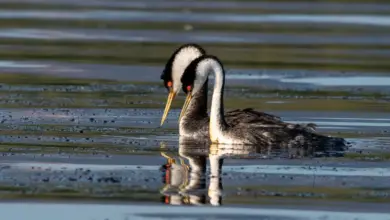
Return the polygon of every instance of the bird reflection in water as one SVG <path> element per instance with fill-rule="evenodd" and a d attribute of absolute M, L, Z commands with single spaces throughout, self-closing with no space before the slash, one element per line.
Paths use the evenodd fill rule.
<path fill-rule="evenodd" d="M 163 203 L 174 205 L 199 205 L 206 204 L 206 182 L 207 152 L 201 152 L 204 150 L 208 150 L 208 146 L 204 145 L 198 146 L 183 144 L 179 144 L 179 155 L 177 159 L 169 156 L 164 152 L 161 153 L 163 157 L 167 158 L 167 164 L 162 165 L 161 169 L 163 173 L 163 182 L 165 185 L 160 192 L 164 195 L 162 196 Z M 184 159 L 188 160 L 188 164 L 184 163 Z M 187 152 L 187 148 L 194 149 Z"/>
<path fill-rule="evenodd" d="M 161 189 L 162 199 L 162 203 L 173 205 L 204 205 L 209 204 L 214 206 L 218 206 L 222 205 L 222 195 L 223 187 L 221 173 L 224 159 L 261 159 L 284 158 L 294 159 L 316 157 L 339 157 L 344 155 L 344 149 L 314 148 L 309 147 L 291 148 L 282 148 L 269 145 L 267 146 L 232 145 L 204 144 L 196 144 L 183 141 L 179 141 L 178 157 L 169 156 L 164 152 L 160 154 L 168 160 L 166 164 L 162 165 L 161 170 L 163 173 L 163 183 L 166 185 Z M 209 173 L 208 178 L 209 182 L 208 189 L 206 184 L 207 158 L 209 161 Z"/>

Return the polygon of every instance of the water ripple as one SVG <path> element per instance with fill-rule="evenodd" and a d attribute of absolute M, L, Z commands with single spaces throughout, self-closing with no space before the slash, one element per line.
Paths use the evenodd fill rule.
<path fill-rule="evenodd" d="M 94 10 L 76 11 L 66 11 L 60 10 L 56 11 L 28 10 L 0 10 L 0 18 L 5 19 L 59 19 L 76 20 L 80 19 L 99 20 L 147 21 L 162 22 L 177 21 L 179 20 L 183 22 L 196 22 L 207 23 L 211 22 L 222 23 L 230 22 L 239 23 L 262 23 L 266 22 L 273 23 L 300 23 L 343 24 L 365 25 L 382 26 L 390 26 L 390 16 L 384 15 L 316 15 L 294 14 L 282 14 L 260 15 L 237 14 L 229 13 L 219 13 L 215 14 L 207 13 L 166 12 L 127 11 Z"/>
<path fill-rule="evenodd" d="M 378 35 L 374 38 L 369 37 L 370 34 L 364 35 L 348 36 L 331 36 L 313 35 L 307 36 L 303 34 L 269 33 L 248 33 L 244 32 L 236 33 L 214 32 L 210 31 L 196 32 L 171 31 L 159 30 L 111 30 L 77 29 L 71 29 L 55 30 L 27 28 L 23 29 L 15 28 L 4 28 L 0 30 L 0 38 L 38 39 L 53 40 L 63 40 L 114 41 L 145 42 L 179 42 L 183 43 L 190 42 L 219 43 L 223 42 L 228 43 L 258 43 L 262 44 L 267 43 L 292 44 L 322 44 L 331 43 L 354 44 L 379 45 L 390 45 L 390 34 L 382 34 Z M 317 60 L 319 63 L 321 60 Z"/>

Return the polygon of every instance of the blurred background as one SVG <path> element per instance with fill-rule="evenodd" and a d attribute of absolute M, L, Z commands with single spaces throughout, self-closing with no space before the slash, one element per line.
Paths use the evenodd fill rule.
<path fill-rule="evenodd" d="M 260 204 L 258 198 L 276 198 L 275 203 L 279 204 L 281 196 L 290 197 L 290 204 L 311 205 L 311 199 L 325 198 L 325 207 L 339 207 L 336 201 L 353 202 L 361 201 L 376 203 L 372 206 L 349 203 L 343 207 L 370 210 L 380 202 L 384 208 L 390 197 L 389 165 L 390 153 L 390 61 L 390 0 L 302 0 L 298 1 L 278 0 L 198 0 L 0 0 L 0 160 L 7 165 L 0 165 L 0 198 L 25 198 L 27 192 L 29 198 L 85 198 L 89 196 L 134 201 L 160 201 L 161 175 L 158 168 L 167 161 L 159 152 L 178 153 L 178 131 L 177 118 L 185 96 L 177 96 L 166 124 L 158 129 L 167 96 L 167 92 L 160 78 L 164 65 L 176 48 L 185 43 L 198 43 L 209 53 L 219 57 L 227 70 L 225 104 L 226 109 L 251 107 L 281 116 L 283 120 L 296 123 L 317 123 L 319 132 L 344 138 L 354 146 L 339 157 L 302 160 L 232 160 L 228 171 L 223 174 L 227 204 Z M 332 168 L 319 171 L 317 178 L 311 170 L 324 164 Z M 264 154 L 257 152 L 252 159 L 264 158 Z M 281 152 L 276 152 L 273 156 L 280 159 Z M 112 164 L 114 171 L 105 169 Z M 129 166 L 130 171 L 118 167 Z M 309 153 L 304 156 L 315 157 Z"/>
<path fill-rule="evenodd" d="M 390 110 L 388 103 L 390 88 L 389 66 L 390 46 L 390 4 L 386 1 L 339 0 L 319 1 L 257 1 L 253 0 L 233 1 L 215 1 L 133 0 L 87 0 L 83 1 L 69 0 L 0 0 L 0 80 L 3 84 L 3 98 L 0 103 L 4 107 L 88 107 L 163 108 L 166 94 L 160 78 L 165 63 L 176 48 L 185 43 L 196 43 L 221 59 L 227 71 L 227 108 L 239 106 L 259 107 L 268 111 L 281 110 L 386 111 Z M 182 102 L 174 102 L 173 107 L 181 107 Z M 355 102 L 356 98 L 368 102 Z M 371 99 L 385 101 L 380 103 Z M 308 100 L 312 96 L 317 100 Z"/>
<path fill-rule="evenodd" d="M 230 73 L 229 79 L 243 80 L 240 84 L 266 82 L 283 85 L 281 82 L 297 83 L 311 83 L 330 86 L 348 85 L 352 86 L 389 85 L 389 79 L 377 78 L 366 80 L 338 78 L 331 80 L 302 79 L 303 76 L 317 77 L 358 75 L 369 76 L 386 74 L 389 70 L 390 42 L 390 5 L 386 0 L 368 1 L 357 0 L 299 1 L 258 1 L 252 0 L 232 1 L 185 1 L 163 0 L 130 1 L 126 0 L 87 0 L 83 1 L 69 0 L 0 0 L 0 7 L 0 69 L 2 73 L 36 73 L 54 76 L 120 80 L 143 82 L 159 82 L 159 75 L 170 54 L 181 44 L 191 42 L 201 44 L 208 52 L 219 56 Z M 284 78 L 301 78 L 293 80 Z M 240 69 L 251 69 L 244 72 Z"/>

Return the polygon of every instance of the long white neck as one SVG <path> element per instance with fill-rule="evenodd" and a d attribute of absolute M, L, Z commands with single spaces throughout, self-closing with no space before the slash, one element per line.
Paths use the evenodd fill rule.
<path fill-rule="evenodd" d="M 215 141 L 217 137 L 219 132 L 223 132 L 227 126 L 224 117 L 224 112 L 223 97 L 225 77 L 224 71 L 222 66 L 217 62 L 213 60 L 209 60 L 207 63 L 209 67 L 205 69 L 210 73 L 210 72 L 214 73 L 215 82 L 214 83 L 214 88 L 212 98 L 210 117 L 210 137 L 212 141 Z"/>

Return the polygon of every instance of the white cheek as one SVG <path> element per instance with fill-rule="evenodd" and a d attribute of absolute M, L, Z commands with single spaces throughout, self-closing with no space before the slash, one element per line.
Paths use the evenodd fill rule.
<path fill-rule="evenodd" d="M 177 83 L 173 86 L 173 91 L 177 92 L 175 93 L 178 94 L 179 94 L 182 88 L 181 89 L 181 84 Z"/>
<path fill-rule="evenodd" d="M 197 49 L 193 48 L 186 48 L 179 52 L 176 56 L 174 61 L 172 64 L 172 76 L 174 91 L 179 91 L 182 89 L 181 86 L 181 78 L 185 70 L 190 63 L 195 59 L 201 56 L 201 52 Z"/>

